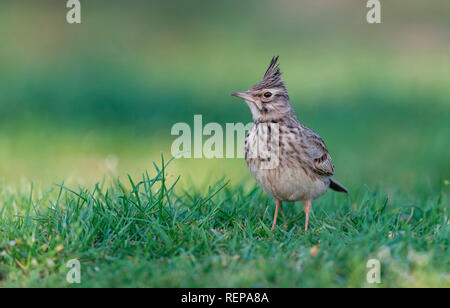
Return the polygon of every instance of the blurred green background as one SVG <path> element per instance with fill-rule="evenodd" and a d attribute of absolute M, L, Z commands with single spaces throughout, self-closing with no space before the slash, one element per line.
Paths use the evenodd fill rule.
<path fill-rule="evenodd" d="M 152 170 L 152 161 L 159 161 L 161 152 L 170 158 L 170 145 L 176 137 L 170 135 L 170 128 L 177 122 L 193 123 L 194 114 L 203 114 L 203 122 L 250 122 L 251 116 L 244 103 L 230 96 L 230 92 L 247 89 L 260 80 L 271 57 L 278 54 L 292 103 L 300 120 L 323 137 L 334 159 L 337 178 L 350 187 L 364 184 L 408 191 L 419 186 L 436 186 L 450 176 L 450 134 L 450 3 L 446 1 L 382 1 L 382 25 L 369 25 L 366 21 L 366 1 L 297 1 L 197 1 L 82 1 L 82 25 L 66 24 L 66 1 L 2 1 L 0 5 L 0 178 L 10 186 L 32 181 L 41 186 L 62 182 L 89 185 L 107 176 L 139 175 L 146 169 Z M 233 183 L 253 183 L 243 159 L 178 159 L 171 167 L 170 172 L 181 177 L 181 186 L 202 188 L 225 175 Z"/>

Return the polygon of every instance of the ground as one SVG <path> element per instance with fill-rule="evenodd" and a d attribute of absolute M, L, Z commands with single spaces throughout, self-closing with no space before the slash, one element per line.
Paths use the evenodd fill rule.
<path fill-rule="evenodd" d="M 330 192 L 315 202 L 309 232 L 303 232 L 304 215 L 299 204 L 286 204 L 273 233 L 270 228 L 274 208 L 273 201 L 258 188 L 248 189 L 221 181 L 201 193 L 174 193 L 173 184 L 166 183 L 166 167 L 160 165 L 153 176 L 145 174 L 141 180 L 98 184 L 93 190 L 77 189 L 56 185 L 40 196 L 34 195 L 32 186 L 17 193 L 1 189 L 0 226 L 2 230 L 0 280 L 1 287 L 264 287 L 449 287 L 448 256 L 449 225 L 448 218 L 448 181 L 435 190 L 417 190 L 406 196 L 399 191 L 389 195 L 381 189 L 372 190 L 368 187 L 350 187 L 351 192 L 348 196 Z M 81 262 L 81 284 L 69 284 L 65 278 L 69 270 L 65 265 L 72 258 Z M 367 262 L 371 259 L 378 259 L 381 265 L 381 284 L 369 284 L 366 278 L 368 271 Z"/>

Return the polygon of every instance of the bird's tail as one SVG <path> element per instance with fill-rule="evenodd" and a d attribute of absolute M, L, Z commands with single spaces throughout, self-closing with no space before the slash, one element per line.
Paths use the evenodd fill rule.
<path fill-rule="evenodd" d="M 348 193 L 348 190 L 341 184 L 335 180 L 331 178 L 330 181 L 330 185 L 329 187 L 334 190 L 338 192 L 347 193 Z"/>

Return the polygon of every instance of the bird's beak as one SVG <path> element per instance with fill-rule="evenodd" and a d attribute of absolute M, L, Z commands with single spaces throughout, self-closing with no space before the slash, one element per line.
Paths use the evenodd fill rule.
<path fill-rule="evenodd" d="M 230 95 L 241 98 L 245 100 L 249 100 L 250 102 L 251 98 L 251 97 L 248 91 L 243 91 L 239 92 L 235 92 Z"/>

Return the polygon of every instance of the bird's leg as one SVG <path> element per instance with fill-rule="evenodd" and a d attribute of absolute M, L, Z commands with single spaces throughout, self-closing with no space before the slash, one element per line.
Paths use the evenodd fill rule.
<path fill-rule="evenodd" d="M 310 200 L 308 200 L 304 202 L 304 206 L 303 207 L 305 214 L 306 218 L 305 219 L 305 233 L 308 229 L 309 215 L 311 213 L 311 209 L 312 205 Z"/>
<path fill-rule="evenodd" d="M 278 211 L 278 210 L 281 205 L 282 204 L 280 200 L 276 199 L 275 198 L 276 207 L 274 215 L 273 224 L 271 230 L 273 231 L 275 228 L 277 219 Z"/>

